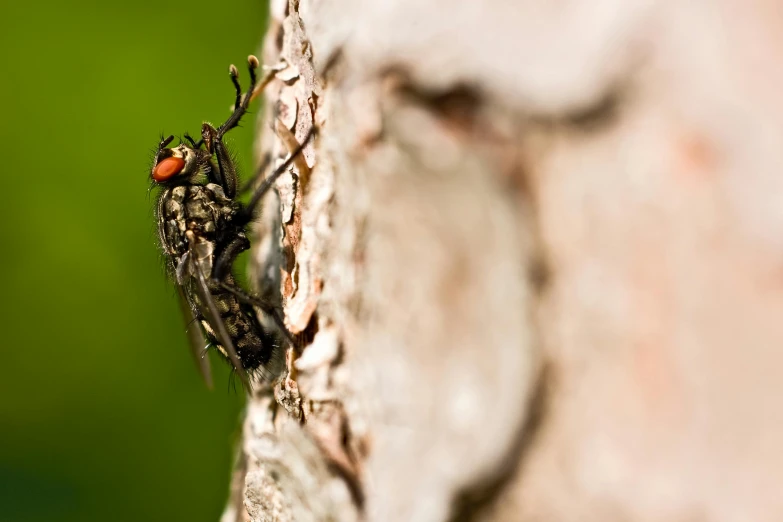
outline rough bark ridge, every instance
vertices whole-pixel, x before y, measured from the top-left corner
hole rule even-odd
[[[266,203],[254,265],[259,288],[282,288],[287,326],[300,337],[300,353],[289,353],[289,371],[270,393],[259,392],[250,400],[234,497],[224,520],[338,521],[553,520],[777,520],[783,512],[777,491],[783,460],[779,447],[783,416],[765,397],[781,397],[783,383],[775,377],[783,344],[782,237],[783,68],[765,71],[757,64],[782,63],[781,24],[774,1],[652,2],[641,0],[449,2],[445,0],[272,0],[271,23],[262,54],[277,76],[264,93],[279,121],[260,120],[259,150],[281,160],[314,124],[320,133]]]

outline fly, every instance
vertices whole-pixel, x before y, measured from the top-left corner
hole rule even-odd
[[[285,327],[279,305],[249,293],[238,285],[232,273],[233,264],[240,253],[250,248],[247,228],[255,217],[260,201],[279,176],[285,172],[313,136],[313,129],[284,162],[259,184],[245,205],[237,199],[238,178],[235,164],[223,141],[225,134],[237,126],[256,93],[258,59],[252,55],[248,57],[249,89],[243,94],[236,67],[232,64],[228,70],[236,92],[233,112],[223,124],[216,128],[208,123],[203,123],[199,142],[185,134],[186,142],[170,147],[174,136],[165,137],[159,142],[150,174],[153,186],[160,186],[155,208],[159,243],[164,255],[168,275],[177,287],[182,307],[189,324],[189,340],[204,378],[211,387],[211,373],[208,362],[202,353],[206,338],[207,346],[214,346],[239,375],[245,387],[250,388],[249,373],[266,382],[274,378],[281,364],[284,342],[292,339]],[[260,310],[275,323],[276,329],[260,322],[255,309]],[[266,168],[266,161],[259,172],[259,180]],[[269,82],[265,78],[258,89]]]

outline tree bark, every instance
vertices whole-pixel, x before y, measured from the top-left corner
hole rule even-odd
[[[240,464],[226,520],[322,521],[696,520],[701,521],[780,520],[783,515],[779,486],[783,473],[783,410],[776,403],[782,394],[783,324],[783,191],[783,46],[779,5],[771,1],[663,2],[616,0],[448,2],[444,0],[273,0],[263,56],[276,76],[266,89],[267,115],[259,121],[258,151],[281,161],[314,124],[319,135],[266,202],[252,266],[259,289],[282,289],[286,324],[300,340],[273,392],[258,390],[249,402]]]

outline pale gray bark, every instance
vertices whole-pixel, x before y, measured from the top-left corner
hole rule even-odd
[[[272,395],[259,392],[249,404],[235,498],[226,518],[293,521],[616,520],[778,521],[783,515],[779,486],[783,473],[783,424],[781,364],[783,357],[783,176],[783,35],[779,3],[761,0],[698,2],[614,0],[452,2],[443,0],[272,0],[271,21],[262,61],[279,69],[265,92],[270,116],[277,107],[280,123],[260,120],[258,149],[280,158],[316,124],[320,134],[294,170],[299,177],[282,176],[277,197],[268,198],[254,265],[260,287],[282,287],[287,325],[302,337],[303,351]]]

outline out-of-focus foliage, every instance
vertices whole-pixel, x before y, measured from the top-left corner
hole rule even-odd
[[[0,314],[3,336],[0,360],[0,521],[174,520],[213,521],[218,519],[227,491],[241,397],[228,387],[228,366],[213,360],[216,391],[207,391],[190,358],[173,287],[165,283],[154,241],[151,201],[147,196],[149,157],[162,132],[198,134],[202,120],[218,122],[227,116],[234,94],[226,69],[232,61],[242,68],[248,54],[256,51],[265,17],[262,4],[247,0],[226,4],[194,0],[182,4],[146,0],[127,3],[6,2],[0,16],[0,106],[3,159],[0,216]],[[231,134],[245,172],[250,164],[252,114],[243,129]]]

